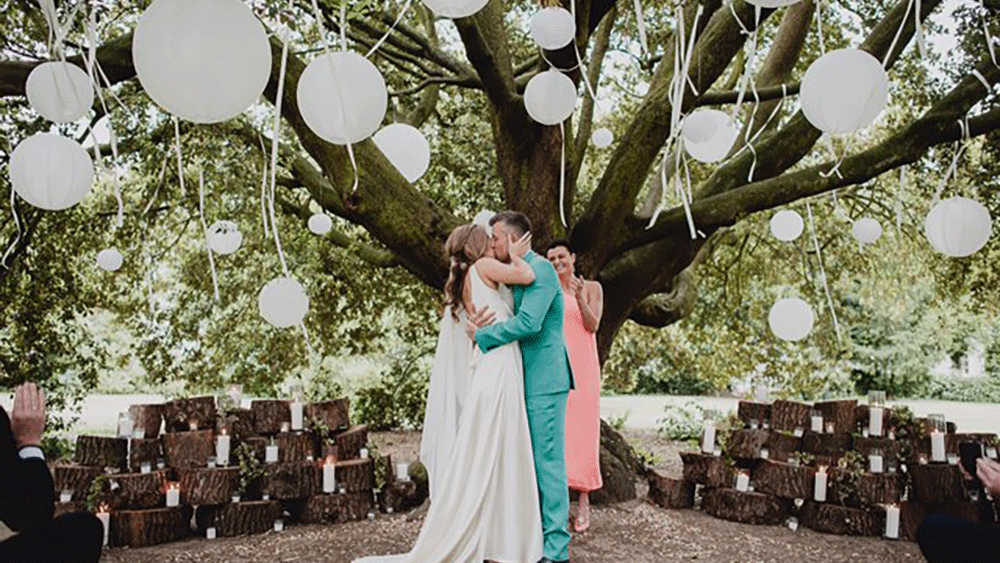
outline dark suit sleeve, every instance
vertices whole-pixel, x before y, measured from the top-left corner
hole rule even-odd
[[[22,532],[44,524],[53,518],[55,495],[52,477],[45,460],[35,459],[23,460],[19,457],[11,428],[9,416],[4,409],[0,406],[0,519],[13,531]]]

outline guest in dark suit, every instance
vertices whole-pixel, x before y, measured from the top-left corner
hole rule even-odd
[[[0,543],[0,562],[95,563],[100,559],[103,538],[103,524],[94,515],[84,512],[69,514],[53,519],[55,495],[53,481],[40,447],[45,421],[45,394],[33,383],[27,383],[16,388],[13,408],[10,415],[0,406],[0,520],[18,534]]]

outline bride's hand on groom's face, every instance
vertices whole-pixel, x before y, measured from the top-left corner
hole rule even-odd
[[[516,241],[513,234],[508,234],[508,246],[510,255],[523,259],[524,257],[531,248],[531,233],[528,232],[518,239]]]
[[[484,306],[481,310],[477,310],[474,306],[468,320],[466,323],[466,332],[470,339],[475,340],[475,331],[482,327],[491,324],[495,319],[495,313],[490,310],[488,306]]]

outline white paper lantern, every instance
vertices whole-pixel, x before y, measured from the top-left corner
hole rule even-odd
[[[784,341],[798,341],[807,337],[813,328],[814,320],[814,313],[808,303],[798,298],[785,298],[777,301],[770,310],[768,321],[773,334]]]
[[[804,222],[800,214],[792,210],[781,210],[773,215],[770,222],[770,229],[773,236],[779,240],[787,242],[793,241],[801,235],[804,229]]]
[[[811,64],[801,82],[800,99],[803,113],[809,122],[821,131],[834,134],[846,134],[870,125],[885,108],[888,101],[888,77],[881,63],[869,53],[858,49],[841,49],[827,53]]]
[[[874,243],[882,234],[882,227],[878,221],[869,217],[859,219],[852,224],[852,235],[861,245]]]
[[[540,10],[533,16],[530,25],[530,35],[537,45],[546,50],[557,50],[567,45],[574,40],[576,29],[575,22],[571,13],[562,7],[547,7]]]
[[[424,4],[433,12],[437,15],[447,18],[461,18],[473,15],[487,5],[488,0],[423,0]]]
[[[280,277],[272,280],[263,287],[258,298],[259,311],[262,317],[268,322],[278,328],[285,328],[297,325],[301,323],[308,311],[309,305],[309,299],[300,283],[289,277]]]
[[[430,149],[428,141],[418,129],[406,124],[397,123],[385,127],[377,132],[372,139],[374,143],[407,181],[412,183],[419,179],[427,170],[430,163]]]
[[[90,78],[84,70],[74,64],[62,62],[46,62],[35,67],[29,75],[25,84],[26,96],[33,109],[46,119],[59,123],[72,123],[84,117],[91,108],[94,98],[94,91]]]
[[[524,101],[528,114],[536,121],[544,125],[557,125],[570,117],[574,111],[577,98],[576,86],[570,78],[557,70],[548,70],[535,75],[527,84],[524,95]]]
[[[123,265],[123,255],[114,247],[99,251],[96,261],[97,265],[102,269],[110,272],[117,271]]]
[[[739,128],[724,112],[709,109],[696,111],[687,117],[682,132],[684,136],[684,146],[689,155],[700,162],[711,163],[721,160],[729,153],[739,134]]]
[[[801,1],[802,0],[745,0],[750,4],[758,6],[762,8],[776,8],[793,5]]]
[[[613,141],[613,135],[609,128],[599,128],[592,133],[592,143],[599,148],[605,148],[611,145]]]
[[[971,255],[981,249],[990,238],[992,229],[990,213],[984,206],[973,200],[962,197],[954,197],[938,203],[929,213],[925,222],[925,236],[935,250],[951,257],[963,257]]]
[[[80,145],[72,140],[53,133],[38,133],[20,142],[11,155],[9,168],[11,182],[16,193],[31,205],[48,210],[60,210],[68,208],[80,202],[90,190],[94,179],[94,169],[91,159]]]
[[[143,88],[153,101],[177,117],[197,123],[214,123],[228,120],[240,114],[257,101],[263,92],[271,72],[271,50],[264,28],[245,3],[238,0],[155,0],[143,13],[134,32],[132,52],[137,75]]]
[[[330,217],[324,213],[316,213],[311,216],[308,221],[308,227],[313,234],[322,235],[327,234],[332,228],[332,221]]]
[[[212,251],[221,255],[226,255],[231,254],[240,248],[243,238],[242,234],[235,223],[231,221],[224,220],[213,223],[208,229],[207,238],[208,244]]]
[[[371,136],[379,128],[386,113],[388,96],[384,78],[374,64],[361,55],[352,51],[340,51],[318,57],[308,64],[298,82],[297,97],[300,112],[308,127],[317,135],[330,143],[341,145],[358,142]]]

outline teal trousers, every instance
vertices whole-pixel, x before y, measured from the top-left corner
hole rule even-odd
[[[538,486],[543,536],[543,555],[553,561],[569,560],[570,534],[567,528],[570,508],[565,459],[565,416],[568,391],[553,394],[526,396],[526,408],[531,437]]]

